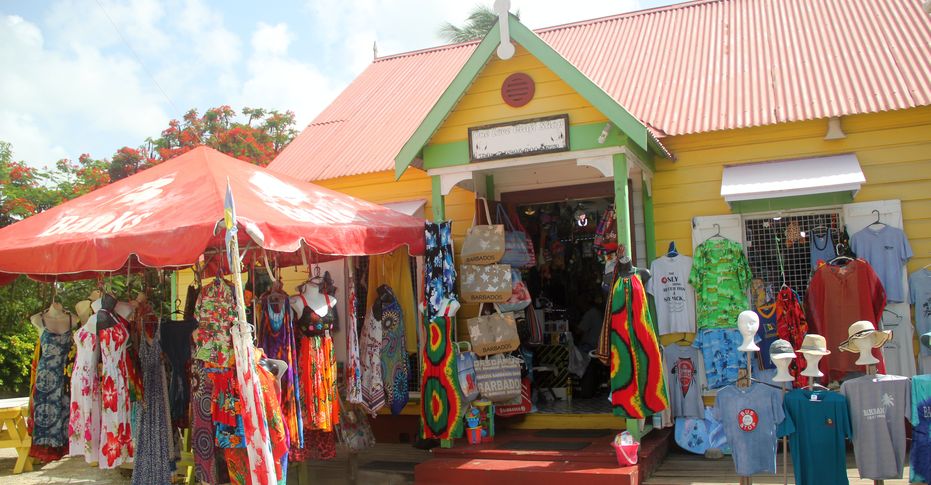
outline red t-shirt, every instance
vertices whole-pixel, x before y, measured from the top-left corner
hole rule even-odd
[[[864,320],[872,322],[877,329],[887,300],[884,289],[871,265],[862,259],[856,259],[843,266],[827,264],[819,268],[813,276],[808,288],[806,302],[809,324],[809,332],[824,336],[831,354],[823,357],[820,364],[821,370],[832,380],[840,379],[849,371],[865,371],[864,367],[855,365],[858,354],[838,350],[839,344],[848,338],[848,327],[856,321]],[[881,361],[877,366],[878,372],[885,373],[881,349],[875,348],[872,354]]]

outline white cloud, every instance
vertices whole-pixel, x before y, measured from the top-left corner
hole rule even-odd
[[[155,53],[168,49],[172,39],[157,25],[165,16],[163,3],[158,0],[130,0],[121,2],[116,0],[60,0],[51,5],[45,20],[49,43],[52,48],[79,45],[87,47],[102,48],[124,44],[124,39],[140,54]]]
[[[276,109],[281,111],[290,110],[295,112],[298,126],[303,127],[333,99],[338,92],[337,83],[313,65],[299,61],[289,54],[289,47],[294,37],[286,24],[280,23],[275,25],[259,24],[251,39],[253,50],[247,62],[248,78],[242,87],[235,105]]]
[[[241,43],[239,37],[225,27],[222,15],[217,11],[208,7],[200,0],[186,0],[178,18],[181,29],[188,37],[185,42],[190,45],[186,46],[194,49],[201,61],[211,65],[229,68],[241,58]]]
[[[13,149],[25,159],[38,165],[53,162],[47,156],[60,156],[64,146],[70,157],[87,150],[87,146],[68,146],[73,143],[107,134],[120,136],[130,140],[141,140],[164,127],[168,118],[161,107],[161,100],[150,86],[143,87],[143,73],[135,62],[123,56],[102,54],[97,49],[76,44],[66,53],[46,49],[41,31],[33,24],[17,16],[2,16],[0,20],[0,61],[5,66],[0,72],[0,108],[5,126],[0,136],[13,144]],[[10,124],[23,123],[19,129],[10,129]],[[39,146],[44,139],[46,144],[44,149]]]

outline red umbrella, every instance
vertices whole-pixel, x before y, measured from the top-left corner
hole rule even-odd
[[[271,251],[296,255],[303,242],[320,261],[341,256],[379,254],[407,245],[411,254],[422,254],[424,249],[423,221],[377,205],[267,170],[203,146],[170,160],[0,230],[0,284],[17,274],[27,274],[40,280],[93,278],[93,272],[113,272],[123,270],[127,265],[157,267],[184,267],[192,265],[209,248],[224,249],[222,222],[227,180],[235,194],[242,246],[252,245]],[[249,239],[249,233],[262,235],[261,241]]]

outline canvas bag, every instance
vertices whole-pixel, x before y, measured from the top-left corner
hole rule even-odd
[[[499,224],[492,225],[487,199],[482,198],[475,200],[484,210],[486,224],[479,224],[480,210],[476,210],[472,226],[468,231],[464,241],[461,256],[464,263],[478,265],[486,265],[498,262],[505,253],[505,237],[504,226]]]
[[[499,356],[491,358],[481,359],[475,362],[477,383],[481,397],[494,402],[507,402],[519,397],[521,393],[521,362],[519,358],[508,356]]]
[[[467,325],[473,350],[477,355],[482,356],[513,351],[519,347],[520,343],[516,325],[516,320],[513,313],[503,313],[496,307],[494,313],[487,315],[481,315],[467,320]]]
[[[511,266],[499,264],[482,265],[462,264],[460,275],[460,289],[461,301],[469,303],[504,303],[512,296],[511,271]]]
[[[505,251],[500,261],[503,264],[508,264],[515,268],[527,268],[535,266],[535,256],[532,242],[526,232],[515,227],[502,205],[498,204],[496,208],[496,222],[503,225],[505,229]]]
[[[532,409],[531,394],[531,380],[527,377],[521,378],[521,389],[520,396],[511,402],[499,404],[495,406],[495,415],[503,417],[508,417],[530,413]]]
[[[476,381],[475,364],[477,357],[475,353],[471,351],[471,344],[468,342],[456,342],[456,357],[458,372],[458,381],[465,402],[471,402],[475,400],[479,397],[479,392]]]
[[[500,310],[506,312],[518,312],[522,311],[530,305],[531,301],[531,296],[526,284],[522,280],[521,274],[518,270],[512,269],[511,272],[512,292],[510,297],[506,302],[499,304]]]

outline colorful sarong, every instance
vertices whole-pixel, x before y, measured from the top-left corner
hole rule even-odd
[[[614,414],[619,417],[642,419],[666,409],[668,404],[662,360],[657,338],[652,322],[643,285],[638,274],[630,277],[619,278],[615,283],[612,294],[610,339],[611,349],[610,371],[611,399]]]

